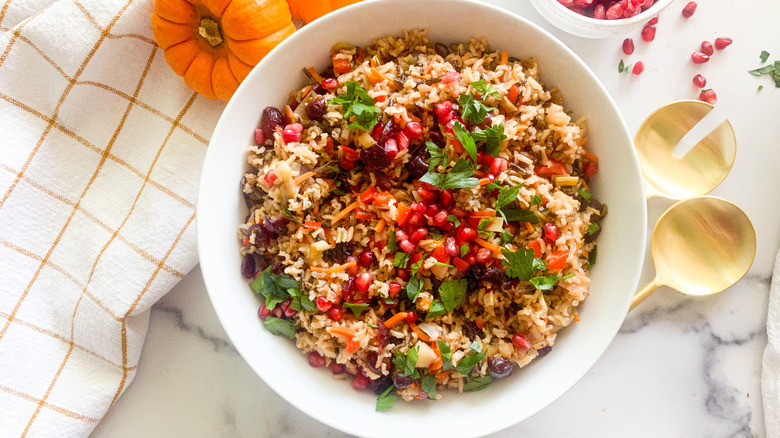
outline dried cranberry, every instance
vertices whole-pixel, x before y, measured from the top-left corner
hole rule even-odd
[[[488,372],[492,377],[497,378],[503,378],[507,376],[511,373],[514,368],[514,364],[512,361],[499,356],[490,356],[487,360],[487,368]]]
[[[428,169],[428,163],[420,156],[414,156],[410,161],[406,163],[405,168],[409,174],[410,178],[416,180],[420,178],[427,173]]]
[[[450,53],[450,51],[446,45],[438,42],[434,44],[434,50],[437,54],[443,58],[446,58]]]
[[[551,351],[552,347],[550,346],[546,346],[542,348],[541,347],[538,351],[537,349],[538,357],[540,358],[546,355]]]
[[[312,120],[317,121],[321,121],[326,113],[327,109],[327,106],[324,98],[320,96],[315,98],[305,105],[305,109],[307,117]]]
[[[242,261],[241,268],[243,276],[247,279],[252,279],[255,277],[256,269],[256,262],[255,258],[253,254],[245,254],[244,258]]]
[[[364,149],[360,152],[360,159],[368,169],[379,170],[386,168],[391,164],[391,159],[386,151],[379,145],[376,144],[368,148]]]
[[[278,237],[287,233],[287,226],[290,221],[286,218],[282,217],[272,220],[266,217],[264,223],[263,221],[262,228],[273,238]]]
[[[266,139],[274,138],[272,137],[277,127],[281,127],[284,125],[283,116],[280,110],[274,107],[270,106],[264,109],[261,118],[260,127]]]
[[[344,364],[340,364],[338,363],[334,360],[335,361],[332,361],[329,367],[331,370],[333,374],[342,374],[346,372],[346,367]]]
[[[384,348],[387,344],[390,338],[390,333],[388,328],[382,323],[377,324],[377,339],[380,348]]]
[[[393,385],[393,379],[389,375],[385,375],[375,380],[371,381],[370,385],[373,392],[378,395],[382,394],[386,390]]]
[[[399,373],[400,374],[394,374],[392,378],[394,384],[397,389],[405,389],[416,381],[413,377],[404,375]]]
[[[323,95],[327,94],[328,91],[326,90],[318,83],[319,84],[315,84],[312,88],[312,92],[313,92],[319,95]]]

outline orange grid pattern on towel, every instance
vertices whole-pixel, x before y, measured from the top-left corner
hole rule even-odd
[[[5,436],[86,436],[114,403],[133,378],[148,322],[148,309],[196,264],[194,227],[197,181],[208,138],[224,105],[193,94],[167,66],[162,53],[151,37],[152,0],[4,0],[0,12],[0,209],[0,412],[0,428]]]

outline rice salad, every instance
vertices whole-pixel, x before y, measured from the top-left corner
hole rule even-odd
[[[248,168],[241,185],[250,214],[238,230],[243,259],[242,272],[261,299],[259,318],[270,333],[291,338],[312,366],[328,368],[335,379],[349,380],[356,390],[373,390],[378,396],[376,410],[388,410],[397,399],[440,399],[447,388],[460,392],[480,390],[550,352],[559,330],[578,320],[578,306],[589,296],[589,269],[597,261],[596,237],[607,208],[595,199],[587,184],[598,171],[598,158],[588,151],[585,122],[572,120],[557,89],[543,87],[535,59],[517,59],[491,49],[483,38],[452,45],[430,42],[424,29],[378,39],[368,48],[339,43],[332,50],[330,66],[324,71],[305,68],[310,84],[292,92],[287,106],[265,108],[247,155]]]

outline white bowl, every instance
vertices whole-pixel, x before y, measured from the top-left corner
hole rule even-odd
[[[532,4],[543,17],[560,29],[577,36],[598,39],[624,35],[643,26],[647,22],[671,4],[673,0],[657,0],[650,8],[635,16],[629,18],[616,20],[594,19],[577,13],[564,6],[557,0],[531,0]]]
[[[646,210],[643,184],[631,137],[614,103],[596,77],[571,50],[542,29],[520,17],[490,5],[460,0],[384,0],[358,3],[311,23],[280,44],[252,71],[229,102],[211,138],[201,178],[197,215],[199,253],[203,276],[213,306],[230,339],[245,360],[268,385],[298,409],[324,423],[354,435],[384,437],[435,434],[439,436],[474,437],[498,431],[531,416],[565,393],[588,371],[609,345],[624,319],[637,284],[645,250]],[[610,209],[599,238],[599,258],[592,272],[591,295],[581,308],[581,321],[562,331],[550,354],[482,391],[460,394],[449,390],[440,401],[397,402],[392,411],[375,413],[375,394],[355,392],[347,382],[333,380],[327,369],[313,369],[289,339],[274,336],[264,329],[256,314],[261,301],[251,292],[241,273],[236,227],[245,220],[246,210],[238,185],[245,168],[245,148],[250,145],[263,108],[269,105],[281,106],[287,101],[289,91],[303,86],[306,80],[300,69],[309,65],[322,70],[327,65],[331,46],[339,40],[366,46],[375,38],[412,28],[428,28],[431,41],[453,42],[466,40],[470,36],[487,36],[492,47],[519,57],[537,56],[546,86],[558,86],[563,92],[567,109],[590,118],[589,148],[602,159],[592,190]]]

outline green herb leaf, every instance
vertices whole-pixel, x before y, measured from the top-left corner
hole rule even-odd
[[[772,74],[774,71],[774,65],[768,65],[760,68],[748,71],[748,73],[749,73],[755,76],[760,76],[764,74]]]
[[[407,296],[414,304],[420,292],[421,286],[421,281],[415,277],[411,276],[406,287]]]
[[[282,210],[283,213],[286,217],[294,222],[299,225],[303,225],[301,221],[294,215],[292,213],[286,205]]]
[[[533,195],[530,199],[530,205],[532,206],[536,205],[540,205],[542,204],[542,200],[541,196],[537,195]]]
[[[397,245],[395,234],[393,231],[389,232],[388,245],[388,249],[391,251],[396,251]]]
[[[482,376],[474,378],[465,383],[463,387],[463,392],[473,392],[481,390],[487,387],[491,383],[493,382],[493,377],[485,375],[487,376]]]
[[[631,69],[632,65],[630,64],[626,65],[624,61],[621,59],[619,63],[618,69],[619,73],[627,73],[631,71]]]
[[[457,138],[461,143],[464,148],[474,162],[478,161],[477,160],[477,149],[474,138],[471,135],[466,127],[461,123],[456,121],[453,126],[453,130]]]
[[[532,268],[536,271],[544,271],[548,269],[548,268],[544,260],[540,258],[534,258],[534,259],[532,263]]]
[[[507,138],[504,132],[504,125],[502,124],[501,124],[484,129],[477,129],[472,133],[472,137],[477,141],[485,140],[486,142],[485,152],[494,157],[498,156],[501,150],[504,138]]]
[[[310,300],[308,295],[304,293],[297,289],[292,289],[286,289],[292,300],[290,306],[293,310],[300,311],[312,311],[316,310],[316,305]]]
[[[492,183],[488,183],[484,188],[486,190],[502,190],[503,188],[502,186],[494,182],[490,182]]]
[[[485,217],[481,218],[478,224],[478,230],[480,231],[484,231],[489,224],[493,221],[493,219],[488,217]]]
[[[440,240],[443,236],[440,234],[432,232],[430,232],[429,235],[431,239],[436,240]]]
[[[394,385],[390,385],[383,393],[379,395],[377,399],[375,411],[378,412],[384,411],[392,409],[394,404],[397,399],[396,395],[390,393],[395,389]]]
[[[293,322],[288,320],[272,317],[268,316],[263,323],[264,327],[270,332],[275,335],[281,336],[285,336],[291,339],[295,339],[295,328]]]
[[[419,270],[422,266],[422,261],[423,263],[422,257],[418,262],[414,263],[411,268],[411,275],[414,276],[416,275]]]
[[[409,261],[409,254],[405,253],[406,252],[397,251],[394,256],[393,261],[393,265],[398,268],[406,269]]]
[[[430,306],[427,314],[425,319],[428,319],[436,317],[441,316],[447,313],[447,310],[444,304],[440,301],[434,301]]]
[[[418,352],[416,348],[409,348],[405,354],[401,352],[396,353],[396,355],[393,359],[393,363],[397,370],[401,371],[406,376],[410,376],[416,378],[420,376],[416,368],[416,364],[418,357]]]
[[[514,236],[508,231],[507,230],[503,230],[500,235],[501,244],[504,245],[514,240]]]
[[[346,85],[347,91],[346,95],[338,96],[330,101],[330,104],[341,105],[344,112],[343,115],[344,120],[350,120],[354,115],[355,119],[346,128],[370,131],[377,122],[378,115],[382,110],[374,105],[374,101],[362,87],[356,81],[349,81]]]
[[[486,106],[479,100],[474,98],[472,95],[464,93],[460,95],[458,101],[461,111],[461,115],[464,121],[471,125],[474,125],[482,123],[489,111],[492,111],[496,108]]]
[[[300,290],[300,285],[294,278],[288,275],[280,274],[273,274],[270,266],[250,283],[250,287],[254,293],[264,296],[266,300],[266,307],[271,309],[277,304],[285,300],[291,296],[287,289]]]
[[[353,303],[345,302],[347,303],[343,303],[343,307],[347,308],[351,310],[355,316],[360,317],[361,313],[366,310],[368,306],[368,304],[363,304]]]
[[[502,215],[507,222],[517,221],[520,222],[539,223],[540,221],[535,212],[518,209],[501,209]]]
[[[757,91],[757,92],[761,92],[762,91],[764,87],[763,85],[759,85]]]
[[[564,276],[558,277],[558,274],[552,274],[545,276],[534,277],[529,280],[533,286],[537,289],[542,290],[548,290],[552,289],[555,284],[560,281],[575,276],[571,273]]]
[[[522,187],[523,184],[503,189],[498,195],[495,207],[499,212],[504,219],[504,220],[509,221],[504,210],[503,209],[510,204],[516,200]],[[532,213],[535,218],[535,214]]]
[[[487,84],[483,78],[479,80],[469,84],[477,91],[482,94],[482,99],[489,96],[497,98],[501,96],[499,93],[491,84]]]
[[[452,280],[442,283],[438,290],[443,304],[447,311],[453,310],[454,309],[461,305],[464,300],[467,288],[467,279],[462,279],[458,280]]]
[[[503,264],[507,266],[506,273],[509,277],[525,281],[529,280],[533,275],[535,271],[533,266],[534,258],[534,251],[531,249],[520,248],[516,251],[511,251],[505,248],[502,248],[502,253],[504,256]]]
[[[435,400],[436,392],[436,386],[435,375],[429,374],[422,378],[421,386],[423,391],[427,394],[429,398]]]
[[[465,160],[460,159],[452,169],[446,174],[435,173],[430,171],[421,177],[420,181],[431,184],[444,190],[449,189],[454,189],[469,188],[477,186],[479,182],[478,178],[473,178],[474,172],[470,165]]]
[[[443,266],[449,268],[454,268],[454,266],[453,265],[437,261],[435,264],[436,265]]]
[[[427,141],[425,143],[431,157],[429,165],[429,171],[433,171],[437,166],[443,162],[447,164],[448,158],[446,152],[441,148],[431,141]]]
[[[456,228],[460,226],[461,225],[461,221],[455,215],[451,214],[447,216],[447,219],[448,221],[453,222]]]
[[[469,245],[467,244],[463,244],[460,248],[460,256],[463,257],[469,252]]]
[[[592,235],[600,229],[600,226],[596,223],[594,222],[589,225],[586,231],[586,232],[588,235]]]
[[[591,191],[583,187],[581,187],[578,191],[579,195],[588,203],[592,202],[593,197]]]
[[[760,59],[762,64],[766,62],[768,59],[770,55],[770,53],[765,50],[763,50],[760,55]]]
[[[458,372],[466,376],[469,376],[472,370],[486,355],[483,353],[475,351],[466,356],[459,361],[455,368]]]
[[[596,264],[597,256],[597,246],[594,246],[592,250],[590,252],[588,256],[588,266],[591,267],[595,265]]]
[[[451,349],[449,345],[445,341],[441,340],[437,340],[437,346],[442,358],[443,366],[443,370],[451,370],[455,368],[452,364],[452,358]]]

